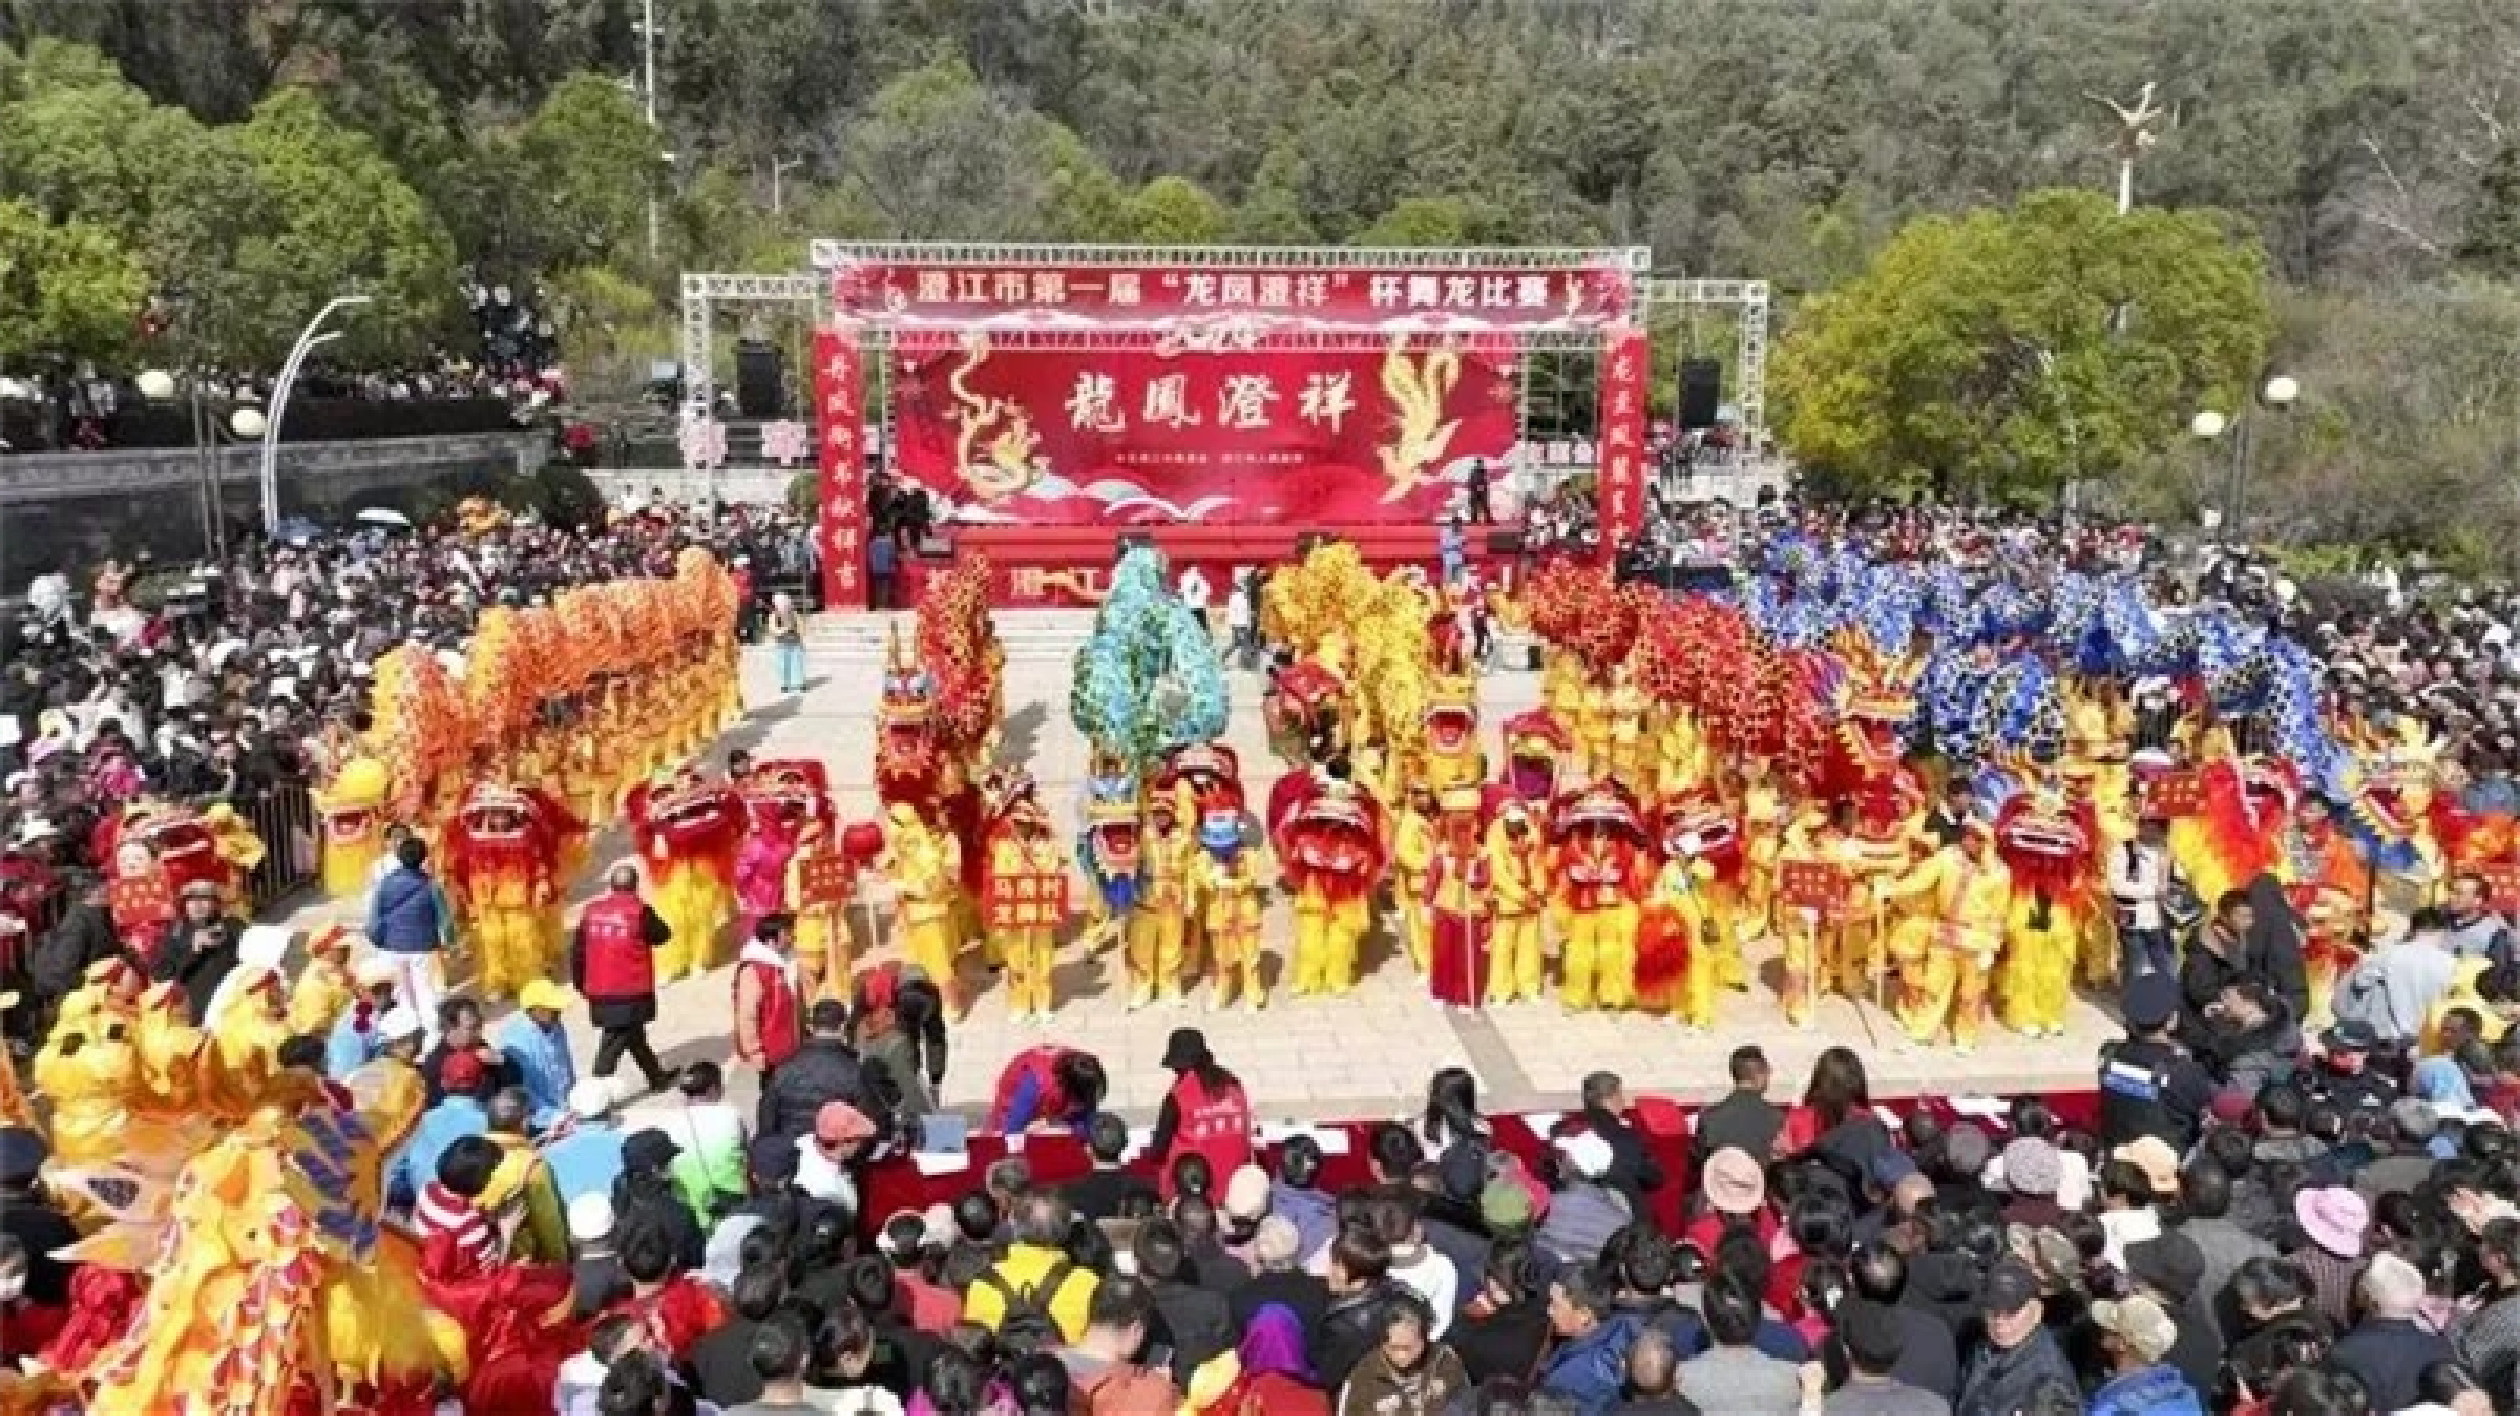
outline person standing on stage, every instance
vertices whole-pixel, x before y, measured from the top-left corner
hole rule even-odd
[[[590,1017],[601,1037],[592,1068],[592,1077],[609,1080],[625,1052],[639,1065],[651,1091],[663,1091],[671,1079],[655,1055],[645,1031],[657,1016],[655,951],[671,939],[671,928],[640,895],[638,867],[625,862],[614,866],[608,876],[608,891],[585,909],[576,928],[571,955],[572,979],[577,991],[588,1000]]]
[[[1465,481],[1465,515],[1470,522],[1482,525],[1491,524],[1494,520],[1490,505],[1490,474],[1484,459],[1474,459]]]

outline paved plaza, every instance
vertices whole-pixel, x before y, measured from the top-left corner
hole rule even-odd
[[[1309,1121],[1384,1116],[1414,1108],[1435,1068],[1463,1064],[1479,1077],[1483,1106],[1492,1111],[1562,1110],[1572,1105],[1582,1075],[1603,1067],[1621,1073],[1632,1090],[1697,1099],[1723,1090],[1726,1054],[1741,1042],[1759,1042],[1774,1062],[1780,1091],[1797,1086],[1821,1048],[1847,1044],[1863,1051],[1880,1095],[2089,1087],[2095,1048],[2117,1029],[2088,998],[2075,1003],[2064,1038],[2032,1041],[1990,1024],[1974,1056],[1912,1047],[1882,1010],[1832,997],[1805,1029],[1787,1024],[1776,1003],[1774,945],[1753,946],[1754,986],[1720,1001],[1718,1027],[1693,1036],[1664,1018],[1565,1011],[1553,1001],[1515,1004],[1477,1014],[1448,1012],[1432,1002],[1405,960],[1379,939],[1369,945],[1364,980],[1346,999],[1274,1000],[1264,1012],[1208,1013],[1202,1005],[1127,1011],[1116,949],[1087,958],[1071,943],[1060,951],[1057,1021],[1049,1025],[1012,1025],[1000,989],[973,965],[964,976],[978,991],[970,1016],[953,1031],[943,1104],[975,1115],[985,1110],[1001,1066],[1017,1051],[1048,1040],[1098,1053],[1113,1078],[1113,1106],[1139,1124],[1150,1120],[1170,1079],[1157,1065],[1169,1030],[1187,1024],[1204,1028],[1218,1057],[1246,1080],[1263,1120]],[[810,645],[809,686],[802,695],[779,695],[766,651],[747,655],[747,718],[720,748],[748,747],[760,757],[817,757],[828,763],[844,821],[875,816],[871,771],[881,636],[860,618],[819,624]],[[1070,822],[1088,764],[1088,747],[1068,719],[1068,634],[1023,631],[1011,616],[1003,756],[1032,770],[1057,820]],[[728,1056],[731,988],[725,969],[668,988],[653,1039],[668,1064]],[[1248,795],[1262,801],[1282,767],[1266,750],[1256,674],[1235,673],[1230,743],[1241,755]],[[1539,676],[1518,671],[1489,674],[1481,687],[1484,733],[1494,751],[1496,724],[1538,702]],[[1265,933],[1274,988],[1291,940],[1291,919],[1282,901],[1272,900]],[[860,960],[892,958],[881,883],[870,908],[853,912],[878,935]],[[583,1067],[595,1040],[579,1016],[573,1026]],[[599,865],[625,848],[617,832],[593,856]]]

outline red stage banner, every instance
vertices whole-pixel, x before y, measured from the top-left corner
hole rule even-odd
[[[833,270],[835,308],[845,315],[907,326],[1007,320],[1052,330],[1084,322],[1105,326],[1229,315],[1304,324],[1419,329],[1497,330],[1602,328],[1625,322],[1635,309],[1633,274],[1611,262],[1571,269],[1518,267],[1506,259],[1493,266],[1456,269],[1329,269],[1259,266],[1231,268],[1135,265],[913,262],[872,260],[844,263]]]
[[[822,557],[823,601],[826,609],[865,608],[867,511],[864,448],[863,362],[857,324],[845,322],[817,330],[814,340],[814,389],[818,417],[821,496],[819,542]]]
[[[1510,356],[1455,344],[1394,339],[1386,349],[1307,350],[1261,347],[1213,352],[1179,352],[1166,345],[1104,351],[999,349],[977,336],[950,352],[902,355],[894,376],[895,472],[944,497],[955,521],[968,525],[1286,524],[1327,527],[1382,523],[1430,524],[1447,510],[1474,462],[1501,463],[1516,439],[1518,389]]]
[[[1646,332],[1631,324],[1612,329],[1606,337],[1599,385],[1597,506],[1601,553],[1605,560],[1615,557],[1617,547],[1641,528],[1645,498],[1644,435],[1647,409],[1646,382],[1651,373]]]

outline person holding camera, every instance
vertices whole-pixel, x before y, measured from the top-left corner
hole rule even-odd
[[[152,981],[176,983],[185,993],[192,1024],[202,1026],[220,986],[239,963],[239,946],[245,925],[225,912],[220,889],[213,881],[194,881],[183,887],[180,915],[172,921],[151,965]]]

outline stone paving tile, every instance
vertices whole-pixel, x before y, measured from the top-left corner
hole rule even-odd
[[[943,1104],[976,1113],[986,1108],[998,1072],[1017,1051],[1050,1040],[1099,1053],[1113,1076],[1112,1105],[1141,1123],[1150,1120],[1170,1079],[1157,1066],[1171,1028],[1200,1026],[1220,1059],[1250,1080],[1263,1118],[1310,1120],[1405,1114],[1420,1105],[1426,1076],[1440,1066],[1473,1065],[1485,1105],[1501,1110],[1560,1109],[1572,1103],[1583,1074],[1608,1067],[1636,1089],[1703,1097],[1723,1089],[1727,1053],[1744,1040],[1766,1047],[1783,1087],[1795,1086],[1821,1048],[1842,1042],[1863,1051],[1881,1095],[1956,1088],[2088,1085],[2095,1046],[2115,1030],[2098,1008],[2078,1003],[2066,1038],[2034,1043],[1992,1027],[1980,1052],[1968,1059],[1907,1047],[1885,1016],[1872,1011],[1869,1035],[1853,1004],[1829,1002],[1810,1030],[1787,1027],[1767,986],[1725,998],[1716,1030],[1694,1037],[1657,1018],[1564,1013],[1554,1002],[1520,1004],[1467,1016],[1434,1007],[1407,965],[1385,949],[1369,949],[1369,972],[1350,998],[1293,1001],[1275,993],[1266,1012],[1209,1014],[1202,1005],[1127,1012],[1115,987],[1116,954],[1085,958],[1068,946],[1059,960],[1060,1018],[1049,1026],[1009,1024],[1001,994],[975,967],[965,977],[981,987],[970,1016],[953,1033]],[[759,757],[812,756],[827,762],[844,821],[874,816],[871,764],[878,663],[848,654],[824,635],[810,643],[809,688],[801,697],[778,696],[767,655],[747,656],[746,688],[753,711],[721,747],[744,745]],[[1024,657],[1008,664],[1006,758],[1027,764],[1062,821],[1086,774],[1089,751],[1066,717],[1069,670],[1063,661]],[[727,1055],[730,985],[723,970],[667,989],[652,1036],[669,1063]],[[1267,749],[1256,676],[1235,674],[1230,742],[1241,756],[1248,795],[1261,800],[1282,769]],[[1482,683],[1483,715],[1492,752],[1497,723],[1538,702],[1536,674],[1492,673]],[[1271,905],[1263,935],[1273,981],[1290,943],[1291,923],[1282,902]],[[871,958],[891,957],[877,888]],[[297,924],[344,916],[342,908],[314,905],[294,912]],[[599,865],[623,850],[617,831],[592,857]],[[575,1027],[581,1067],[591,1058],[593,1035]],[[738,1101],[750,1104],[751,1078],[737,1076]]]

